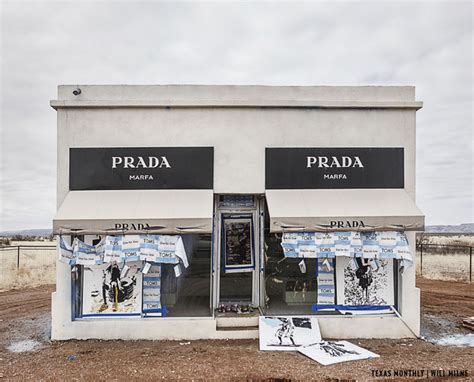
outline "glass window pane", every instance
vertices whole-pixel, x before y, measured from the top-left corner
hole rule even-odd
[[[299,265],[302,259],[290,258],[285,258],[281,246],[281,235],[267,233],[265,236],[265,298],[266,302],[265,307],[265,314],[313,314],[312,309],[312,305],[316,303],[317,295],[316,264],[316,259],[304,259],[307,272],[303,273]]]
[[[187,234],[182,236],[189,264],[189,268],[185,268],[180,264],[182,274],[177,278],[175,274],[174,265],[170,264],[163,264],[162,267],[161,303],[167,307],[169,317],[178,317],[211,316],[210,303],[211,261],[212,242],[210,234]]]

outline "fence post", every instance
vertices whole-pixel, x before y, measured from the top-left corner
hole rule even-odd
[[[473,247],[471,245],[470,248],[470,255],[469,272],[469,280],[471,284],[472,282],[472,251]]]
[[[17,249],[17,269],[19,269],[20,265],[20,247],[18,244]]]
[[[423,245],[424,244],[420,243],[420,276],[422,276],[423,266]]]

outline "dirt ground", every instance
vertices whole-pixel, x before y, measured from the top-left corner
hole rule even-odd
[[[331,366],[322,366],[300,354],[289,352],[259,352],[257,340],[201,341],[182,342],[176,341],[102,341],[98,340],[54,342],[49,341],[50,321],[50,296],[54,286],[0,293],[0,377],[9,380],[139,380],[172,379],[205,380],[331,380],[383,380],[379,373],[390,372],[394,376],[395,371],[417,370],[419,377],[422,369],[426,380],[426,370],[438,370],[441,376],[451,370],[467,370],[469,376],[465,380],[474,379],[474,347],[442,346],[434,343],[449,334],[467,334],[460,324],[461,317],[474,316],[474,285],[452,282],[418,279],[417,283],[422,291],[422,334],[426,339],[392,340],[351,340],[380,355],[378,359],[342,363]],[[27,349],[33,347],[33,351],[13,352]],[[430,377],[430,380],[440,380],[444,378]]]

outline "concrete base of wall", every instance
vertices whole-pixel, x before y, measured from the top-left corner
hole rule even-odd
[[[68,320],[53,315],[52,324],[52,340],[84,339],[123,340],[187,340],[210,339],[258,339],[258,329],[254,327],[228,327],[224,330],[218,327],[216,319],[212,317],[204,318],[103,318]],[[317,316],[323,339],[377,338],[404,338],[415,337],[414,333],[395,315],[363,315],[358,316]],[[53,312],[60,311],[55,309],[56,302],[55,293],[53,293]]]

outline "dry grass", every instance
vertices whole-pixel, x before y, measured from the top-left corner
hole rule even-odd
[[[53,242],[28,242],[12,242],[12,245],[35,245],[34,249],[24,247],[20,248],[19,267],[18,266],[18,252],[17,248],[4,248],[0,250],[0,291],[5,290],[23,288],[55,283],[56,255],[56,249],[53,248],[41,249],[41,247],[56,244]]]
[[[474,234],[435,234],[423,234],[417,236],[417,241],[427,245],[423,247],[423,266],[422,273],[423,277],[430,279],[469,282],[470,264],[470,250],[467,246],[474,246]],[[416,268],[417,274],[421,274],[421,261],[420,250],[417,250],[416,259]],[[461,247],[436,247],[432,245],[459,246]]]

